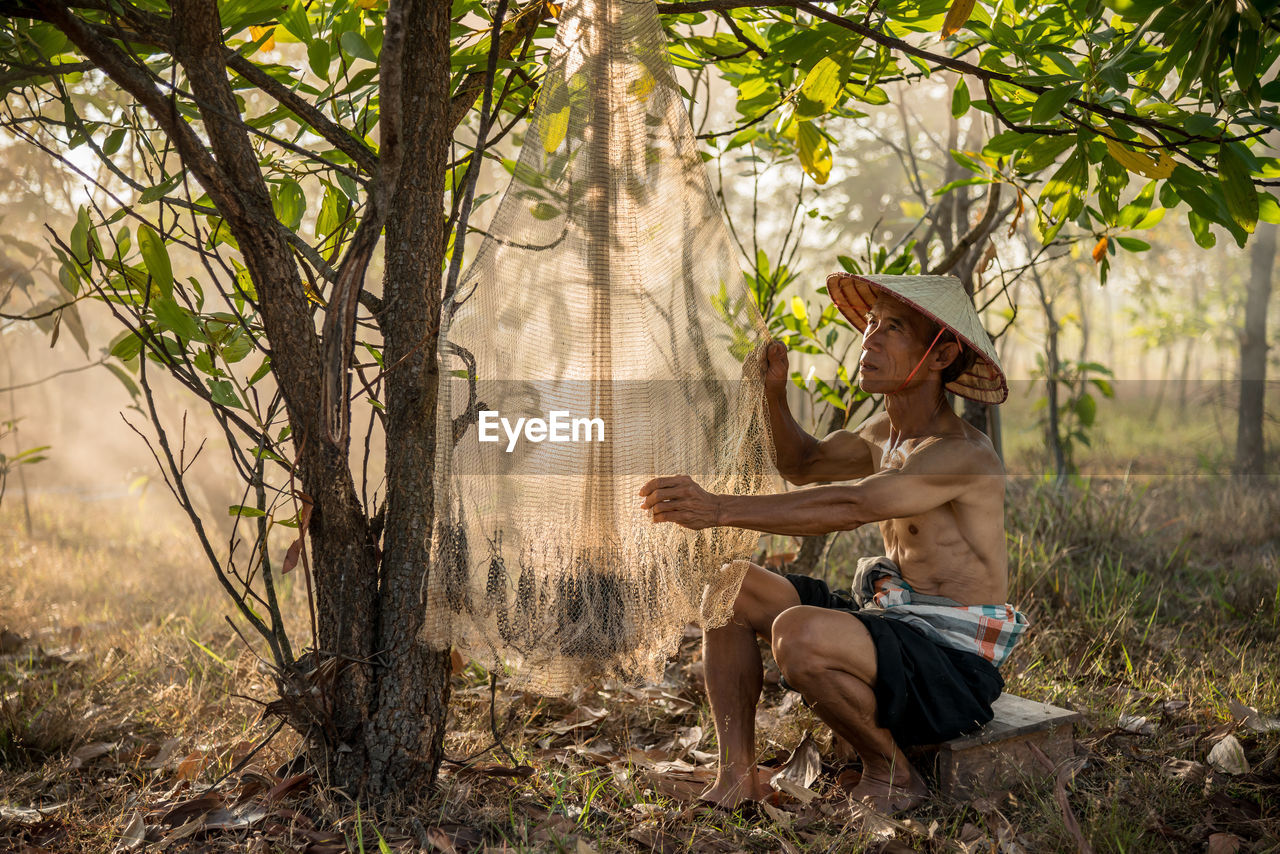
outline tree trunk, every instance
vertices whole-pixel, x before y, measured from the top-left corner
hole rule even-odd
[[[440,320],[441,274],[446,239],[441,204],[444,193],[444,168],[453,133],[447,114],[449,99],[449,5],[431,0],[410,0],[404,9],[405,33],[402,91],[402,103],[405,149],[397,188],[387,216],[383,300],[388,310],[382,318],[387,372],[387,513],[377,619],[376,695],[365,731],[369,754],[369,787],[380,795],[417,791],[433,784],[441,758],[449,688],[449,654],[430,651],[418,637],[425,610],[421,595],[428,566],[434,505],[433,482],[438,371],[435,355]]]
[[[1276,250],[1276,229],[1274,225],[1259,223],[1250,254],[1251,272],[1248,286],[1243,330],[1240,339],[1241,365],[1235,474],[1241,478],[1257,478],[1265,475],[1265,453],[1263,427],[1264,417],[1267,349],[1266,332],[1267,311],[1272,288],[1272,272]]]

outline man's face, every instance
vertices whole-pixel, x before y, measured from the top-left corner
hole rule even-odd
[[[917,311],[888,295],[881,294],[867,313],[868,323],[864,332],[859,374],[859,387],[867,393],[891,393],[898,390],[925,354],[931,339],[929,321]],[[923,367],[916,374],[917,379],[923,375],[927,368]]]

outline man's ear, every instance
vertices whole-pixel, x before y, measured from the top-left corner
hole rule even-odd
[[[931,361],[931,368],[942,371],[960,357],[960,344],[953,339],[941,343],[935,347]]]

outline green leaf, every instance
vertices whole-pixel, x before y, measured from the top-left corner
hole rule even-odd
[[[159,201],[180,184],[183,178],[183,174],[180,170],[179,172],[167,178],[159,184],[149,188],[141,193],[138,199],[139,204],[150,204]]]
[[[1092,427],[1096,418],[1097,405],[1095,400],[1091,394],[1084,393],[1075,401],[1074,410],[1081,424],[1085,427]]]
[[[264,357],[263,361],[251,376],[247,384],[250,387],[252,387],[269,373],[271,366],[269,357]]]
[[[1258,195],[1253,185],[1248,164],[1239,149],[1243,147],[1238,143],[1220,145],[1218,161],[1219,176],[1229,212],[1233,221],[1248,233],[1254,232],[1259,216],[1259,204]]]
[[[70,238],[70,244],[74,257],[82,264],[87,264],[89,260],[89,234],[91,226],[88,212],[86,207],[82,205],[78,208],[76,222],[71,231]]]
[[[302,189],[298,182],[289,177],[281,182],[279,187],[273,195],[273,208],[278,219],[289,231],[297,230],[300,224],[306,208],[306,200]]]
[[[231,382],[227,380],[215,379],[206,380],[210,389],[212,401],[217,404],[233,408],[244,408]]]
[[[228,364],[234,364],[244,359],[253,349],[253,345],[248,335],[241,330],[236,330],[234,337],[222,347],[221,356]]]
[[[330,63],[330,51],[328,43],[317,38],[307,44],[308,63],[313,73],[323,80],[328,78],[328,71]]]
[[[809,72],[800,88],[797,99],[795,115],[799,119],[810,119],[824,114],[833,108],[839,100],[843,89],[843,80],[844,74],[840,64],[833,56],[827,56],[817,63]]]
[[[134,332],[123,332],[111,345],[109,354],[123,361],[129,361],[138,355],[142,346],[142,341]]]
[[[1155,197],[1156,182],[1154,180],[1147,183],[1135,198],[1118,211],[1115,221],[1117,225],[1123,228],[1132,228],[1148,216]]]
[[[991,156],[1010,155],[1025,148],[1041,136],[1015,131],[1005,131],[991,138],[983,148],[983,153]]]
[[[171,262],[164,240],[148,225],[144,223],[138,227],[138,244],[144,263],[153,283],[157,286],[165,298],[172,299],[173,286],[174,282]]]
[[[1063,135],[1059,136],[1044,136],[1036,139],[1024,149],[1022,153],[1014,162],[1015,169],[1021,173],[1028,174],[1040,171],[1050,165],[1065,151],[1069,149],[1077,143],[1077,138],[1073,135]]]
[[[876,106],[884,105],[889,103],[889,98],[886,92],[879,86],[869,86],[851,83],[847,87],[851,96],[859,101]]]
[[[265,511],[258,508],[241,505],[230,505],[228,509],[229,516],[250,518],[255,517],[262,517],[266,515]]]
[[[379,59],[363,36],[358,31],[346,31],[340,35],[340,44],[344,52],[353,57],[376,63]]]
[[[1119,236],[1112,238],[1124,249],[1131,252],[1140,252],[1149,250],[1152,246],[1144,241],[1132,238]]]
[[[964,77],[960,77],[953,92],[952,103],[951,108],[953,117],[958,118],[965,114],[969,110],[971,102],[970,94]]]
[[[1259,219],[1262,221],[1275,224],[1280,222],[1280,203],[1277,202],[1276,198],[1269,193],[1261,192],[1259,195]]]
[[[198,338],[200,334],[195,319],[187,310],[170,297],[157,297],[151,300],[150,306],[158,323],[165,329],[174,332],[184,344]]]
[[[1216,237],[1210,228],[1209,220],[1192,210],[1187,210],[1187,216],[1188,224],[1192,233],[1193,238],[1200,247],[1206,249],[1213,248],[1216,243]]]
[[[117,128],[108,135],[102,146],[102,150],[105,155],[110,156],[118,152],[122,144],[127,131],[125,128]]]
[[[1081,90],[1081,84],[1071,84],[1040,94],[1031,111],[1030,117],[1032,122],[1038,124],[1046,122],[1058,115],[1069,101],[1079,95]]]

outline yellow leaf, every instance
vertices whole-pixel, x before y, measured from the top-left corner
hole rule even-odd
[[[1162,151],[1156,156],[1134,150],[1111,138],[1105,140],[1108,151],[1115,160],[1130,171],[1151,178],[1168,178],[1175,166],[1175,162],[1167,153]],[[1151,141],[1147,138],[1143,137],[1144,141]]]
[[[968,20],[975,6],[975,0],[953,0],[945,19],[941,33],[942,38],[946,38],[958,32]]]
[[[794,296],[791,301],[792,314],[803,323],[807,318],[807,310],[804,301],[798,296]]]
[[[802,168],[817,184],[826,184],[832,165],[832,156],[826,139],[818,129],[809,121],[797,122],[797,138],[799,154]]]
[[[560,110],[546,116],[542,132],[544,150],[549,154],[554,153],[564,141],[568,131],[570,108],[566,106]]]
[[[630,94],[637,99],[642,101],[647,99],[649,95],[656,86],[656,80],[653,75],[646,70],[641,76],[630,84],[628,88]]]
[[[270,34],[266,40],[259,48],[260,51],[267,51],[271,50],[275,47],[274,26],[266,27],[250,26],[251,39],[255,41],[264,36]]]

